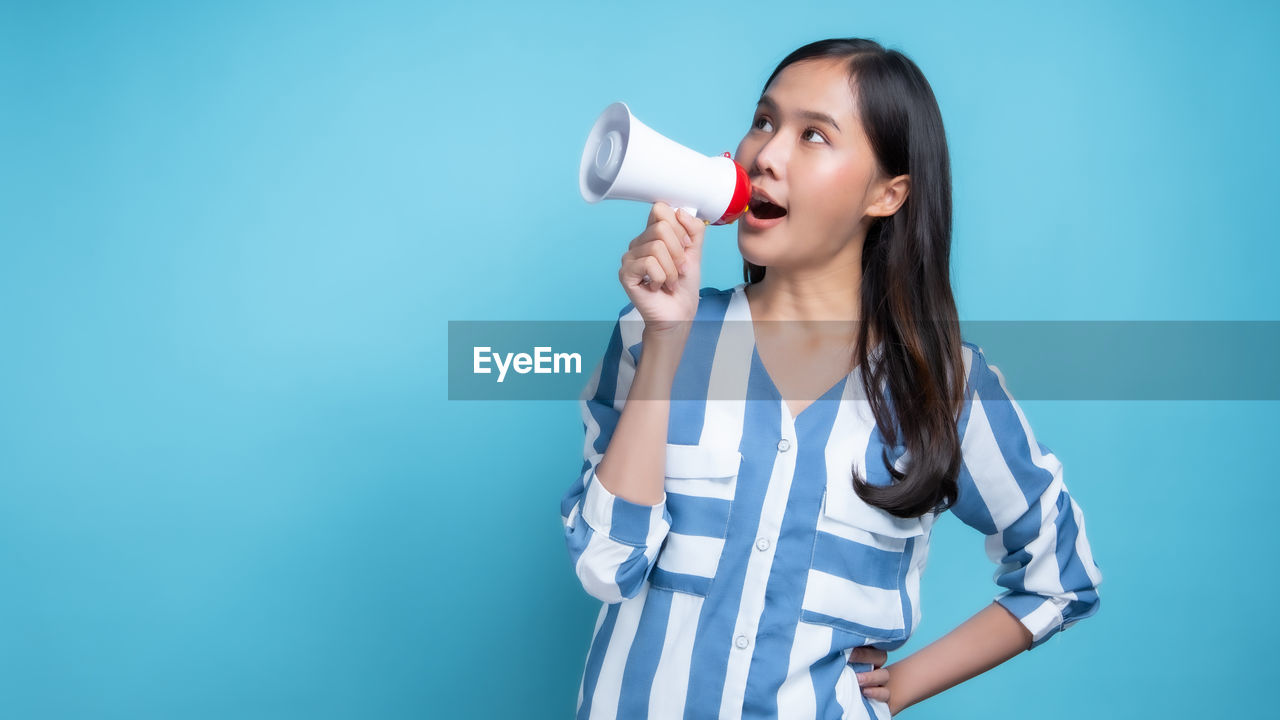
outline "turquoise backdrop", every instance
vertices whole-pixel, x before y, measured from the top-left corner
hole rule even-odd
[[[1274,3],[1133,2],[445,3],[380,2],[0,3],[0,718],[569,718],[598,604],[575,582],[561,535],[558,502],[581,465],[582,430],[575,401],[449,401],[445,363],[448,320],[612,320],[627,298],[617,282],[618,257],[645,222],[645,204],[582,201],[575,174],[588,128],[607,103],[624,99],[649,126],[708,155],[737,147],[765,78],[790,49],[827,36],[867,36],[909,54],[931,80],[948,130],[955,185],[954,282],[962,319],[1280,320],[1275,228],[1280,12]],[[1040,717],[1252,717],[1266,715],[1278,628],[1267,620],[1278,589],[1273,532],[1277,402],[1028,400],[1022,404],[1040,440],[1060,457],[1105,577],[1100,612],[1039,648],[901,713],[912,718]],[[938,526],[923,589],[924,622],[900,657],[934,640],[986,605],[997,591],[979,534],[948,515]],[[734,228],[709,228],[702,284],[725,288],[742,280]],[[1207,346],[1190,361],[1207,373],[1231,372],[1232,361]]]

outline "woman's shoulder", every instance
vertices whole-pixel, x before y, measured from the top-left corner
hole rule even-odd
[[[974,342],[961,339],[961,351],[964,375],[966,382],[966,396],[971,394],[976,376],[985,374],[987,366],[984,353],[982,347]]]
[[[1007,381],[1003,372],[982,347],[976,343],[962,340],[962,353],[966,383],[965,394],[966,398],[972,398],[975,393],[986,402],[1011,399]]]

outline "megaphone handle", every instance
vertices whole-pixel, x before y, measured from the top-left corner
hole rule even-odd
[[[688,207],[682,207],[682,209],[691,216],[698,219],[698,214],[696,208]],[[703,220],[704,226],[711,224],[711,221],[707,220]]]

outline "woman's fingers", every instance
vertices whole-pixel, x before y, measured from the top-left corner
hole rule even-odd
[[[676,211],[667,203],[659,201],[652,205],[647,223],[648,227],[653,225],[660,221],[665,221],[674,225],[680,225],[676,215]]]
[[[888,689],[884,687],[863,687],[862,694],[867,697],[888,703],[890,699],[890,694]]]
[[[691,256],[689,252],[696,242],[700,242],[706,224],[684,211],[677,211],[665,202],[657,202],[652,205],[646,229],[633,239],[621,259],[620,277],[626,287],[644,285],[652,289],[660,288],[670,293],[676,292],[680,278],[689,269],[689,260],[696,260],[700,255]]]
[[[623,256],[622,260],[625,264],[629,258],[651,258],[662,268],[662,279],[650,272],[652,282],[654,287],[666,285],[666,289],[674,291],[680,275],[680,271],[676,259],[672,257],[671,253],[664,241],[660,239],[654,239],[639,247],[627,251]]]
[[[691,241],[681,228],[679,232],[670,224],[665,222],[651,226],[650,230],[664,243],[674,261],[678,264],[684,262],[686,249]]]
[[[887,685],[889,681],[889,670],[881,668],[872,671],[856,673],[858,683],[864,696],[883,701],[888,703],[890,695]]]
[[[870,671],[856,673],[860,685],[864,688],[885,685],[889,680],[889,671],[882,668]]]
[[[658,261],[662,268],[666,283],[655,280],[658,286],[666,285],[668,290],[675,290],[679,275],[677,263],[665,241],[660,239],[655,239],[643,248],[646,253]]]
[[[881,666],[887,661],[887,652],[878,648],[868,647],[858,647],[851,652],[850,662],[868,663],[873,666],[873,670],[856,673],[857,680],[864,696],[885,702],[889,702],[889,691],[887,685],[890,678],[890,673],[888,669]]]
[[[855,647],[851,652],[850,662],[870,663],[874,668],[880,668],[887,660],[887,651],[877,648],[869,646]]]
[[[704,234],[707,223],[681,210],[676,213],[677,221],[680,225],[689,241],[686,247],[691,246],[696,241],[701,240]]]
[[[632,240],[629,245],[629,249],[633,250],[643,246],[655,240],[663,240],[677,264],[684,262],[685,249],[689,247],[693,241],[685,227],[673,216],[670,221],[661,218],[649,224],[646,229]]]
[[[664,286],[668,276],[667,272],[656,258],[652,256],[644,256],[642,259],[645,276],[649,278],[648,286],[652,289],[657,289]]]
[[[647,285],[651,288],[655,289],[662,286],[667,278],[667,274],[655,257],[647,255],[639,256],[632,256],[624,255],[620,272],[622,280],[626,286],[634,286]],[[650,282],[644,283],[645,276],[649,278]]]
[[[688,246],[691,242],[687,227],[679,217],[685,213],[679,213],[664,202],[657,202],[652,205],[646,225],[646,231],[652,230],[655,225],[666,224],[675,230],[678,244],[682,246]]]

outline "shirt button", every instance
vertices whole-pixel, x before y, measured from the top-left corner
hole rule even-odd
[[[790,446],[790,442],[787,438],[783,438],[779,440],[777,447],[780,451],[785,452],[789,450]]]
[[[755,544],[756,548],[760,551],[766,551],[770,546],[770,542],[768,538],[762,537],[758,538]]]
[[[735,641],[735,645],[740,649],[744,649],[748,647],[749,642],[748,638],[744,635],[738,635]]]

